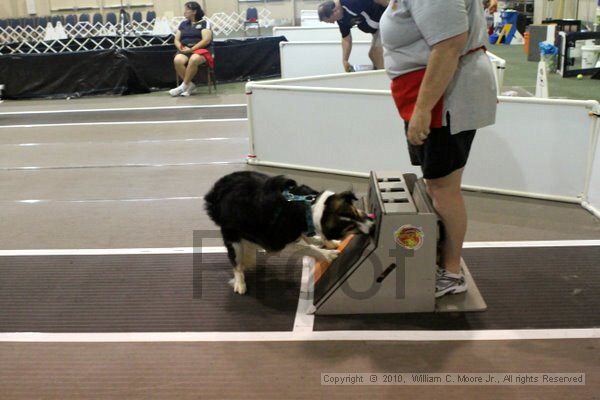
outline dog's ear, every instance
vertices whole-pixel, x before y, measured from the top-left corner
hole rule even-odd
[[[340,198],[341,198],[346,202],[350,204],[354,203],[352,202],[358,200],[354,193],[351,191],[344,191],[339,194]]]
[[[282,175],[272,177],[267,180],[265,184],[265,189],[268,191],[280,191],[289,190],[297,186],[297,182]]]

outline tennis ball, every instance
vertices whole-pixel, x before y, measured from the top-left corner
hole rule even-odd
[[[577,77],[578,80],[582,80],[583,79],[583,75],[582,74],[578,74]]]

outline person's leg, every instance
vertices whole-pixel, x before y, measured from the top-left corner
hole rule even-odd
[[[207,60],[202,56],[195,54],[193,54],[190,58],[186,71],[184,82],[185,89],[180,96],[186,97],[191,95],[196,86],[193,82],[193,80],[198,71],[199,66]]]
[[[191,83],[196,74],[198,70],[199,65],[200,65],[207,61],[204,57],[196,54],[193,54],[190,58],[187,67],[185,71],[184,83],[187,87]]]
[[[185,85],[183,81],[185,75],[186,65],[188,62],[188,57],[182,54],[177,54],[174,59],[174,66],[177,74],[183,82],[180,85],[173,89],[169,90],[169,94],[174,97],[180,96],[185,90]]]
[[[373,36],[370,50],[368,55],[373,64],[374,69],[384,69],[383,49],[379,31],[377,31]]]
[[[441,248],[441,259],[442,265],[449,273],[460,274],[460,264],[462,248],[467,226],[467,216],[463,197],[461,191],[461,181],[464,168],[461,168],[441,178],[426,180],[427,191],[433,202],[433,204],[441,219],[444,225],[446,235]]]
[[[183,54],[177,54],[174,59],[174,66],[177,74],[182,81],[184,80],[186,69],[186,65],[188,62],[188,57]]]
[[[375,69],[379,70],[384,68],[383,52],[383,48],[381,47],[372,47],[369,51],[369,57],[371,60]]]

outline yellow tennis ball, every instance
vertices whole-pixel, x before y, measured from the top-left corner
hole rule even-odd
[[[578,80],[582,80],[583,79],[583,75],[582,74],[578,74],[577,77]]]

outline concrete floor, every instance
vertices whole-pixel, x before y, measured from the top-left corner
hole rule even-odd
[[[542,340],[437,342],[305,342],[82,344],[0,343],[0,392],[4,398],[249,398],[271,399],[294,398],[397,398],[404,395],[413,398],[558,398],[600,399],[599,339],[581,340]],[[202,197],[214,181],[228,172],[250,168],[244,163],[248,134],[244,122],[211,122],[169,126],[153,124],[94,126],[0,128],[0,249],[120,248],[141,247],[192,247],[192,230],[215,228],[204,213]],[[488,241],[600,239],[600,221],[577,205],[488,194],[465,192],[470,222],[466,241]],[[478,387],[460,386],[321,387],[320,372],[587,372],[587,386]],[[112,108],[246,103],[241,84],[220,85],[218,94],[173,99],[162,93],[124,97],[95,97],[72,100],[4,102],[0,112],[97,108]],[[359,194],[366,191],[366,180],[307,172],[259,168],[270,173],[283,172],[314,188],[338,190],[352,188]],[[205,141],[213,137],[225,138],[219,142]],[[43,169],[25,169],[32,166],[47,167]]]

